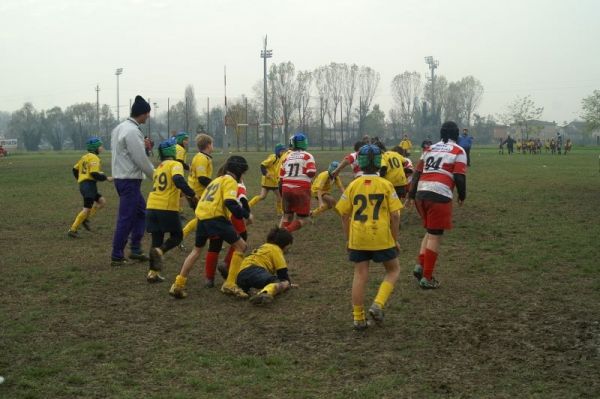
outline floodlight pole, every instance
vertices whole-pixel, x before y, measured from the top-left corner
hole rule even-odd
[[[99,93],[100,89],[98,83],[95,89],[96,93],[96,99],[97,125],[98,134],[100,135],[100,120],[99,101]]]
[[[158,103],[156,102],[153,103],[154,109],[154,117],[155,121],[157,117],[157,111],[159,107]],[[158,130],[157,135],[160,139],[160,133]],[[151,139],[151,132],[149,135],[149,139]]]
[[[117,82],[117,120],[119,123],[120,119],[120,113],[119,94],[119,77],[123,72],[123,68],[118,68],[115,73]]]
[[[435,103],[435,70],[439,65],[439,61],[434,59],[432,56],[427,56],[426,58],[425,56],[425,61],[428,65],[431,72],[431,96],[432,108],[433,112],[436,112]]]
[[[261,51],[261,58],[263,58],[263,65],[264,69],[263,76],[263,124],[267,124],[267,59],[272,57],[272,50],[267,50],[267,35],[265,35],[264,42],[264,47]],[[263,137],[265,141],[265,148],[266,146],[267,129],[265,125],[263,132]]]

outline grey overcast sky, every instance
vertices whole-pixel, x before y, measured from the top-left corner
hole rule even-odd
[[[259,56],[264,34],[269,34],[269,47],[275,53],[270,62],[293,61],[297,69],[311,69],[333,61],[368,65],[381,73],[381,80],[374,102],[380,104],[386,113],[393,104],[389,83],[395,75],[406,70],[428,74],[424,56],[432,55],[440,61],[438,72],[452,81],[471,74],[483,83],[485,91],[479,114],[496,114],[518,95],[531,95],[538,105],[544,106],[543,119],[561,123],[579,116],[581,99],[600,87],[600,23],[600,1],[594,0],[447,0],[372,0],[368,1],[316,0],[202,0],[197,1],[141,0],[0,0],[0,110],[13,111],[29,100],[40,110],[57,105],[63,107],[78,102],[96,102],[95,86],[99,83],[101,102],[116,106],[115,67],[125,68],[120,81],[122,106],[138,93],[156,102],[165,111],[167,97],[182,99],[186,83],[194,86],[199,105],[203,106],[210,95],[211,104],[223,103],[223,66],[227,65],[228,97],[252,94],[252,85],[262,77],[262,61]]]

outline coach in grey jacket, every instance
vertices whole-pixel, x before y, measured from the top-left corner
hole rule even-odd
[[[113,240],[111,259],[111,265],[116,266],[126,263],[124,250],[129,238],[131,252],[129,258],[143,261],[148,259],[141,249],[141,242],[145,229],[145,215],[146,203],[141,191],[141,184],[144,175],[152,179],[154,168],[152,164],[145,153],[144,138],[139,126],[149,118],[151,107],[141,96],[137,96],[132,106],[130,117],[118,125],[111,133],[112,159],[112,174],[115,186],[119,196],[119,206],[117,222]]]

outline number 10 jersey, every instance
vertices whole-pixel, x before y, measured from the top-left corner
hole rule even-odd
[[[446,144],[442,141],[434,144],[424,151],[420,160],[416,167],[416,171],[421,173],[416,191],[426,191],[433,192],[451,199],[453,198],[453,191],[455,184],[453,174],[466,174],[466,165],[467,161],[466,154],[463,148],[450,139]]]

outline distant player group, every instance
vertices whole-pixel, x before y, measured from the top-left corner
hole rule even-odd
[[[318,173],[315,159],[308,151],[307,137],[302,133],[295,133],[287,146],[277,143],[272,154],[261,163],[261,193],[248,201],[243,177],[249,167],[245,157],[231,155],[213,177],[212,153],[214,140],[206,134],[196,136],[197,152],[189,166],[186,161],[188,136],[184,131],[160,143],[157,148],[161,163],[154,169],[152,188],[146,203],[146,231],[151,234],[151,247],[148,256],[137,254],[135,259],[148,261],[149,266],[146,278],[149,283],[159,283],[165,279],[161,274],[166,252],[181,245],[183,238],[195,230],[195,243],[170,288],[169,294],[179,300],[187,297],[186,283],[189,274],[208,246],[205,258],[205,287],[214,287],[216,270],[225,278],[220,290],[225,294],[248,299],[254,304],[270,303],[277,294],[295,286],[290,280],[285,254],[294,241],[292,233],[302,228],[311,219],[332,208],[341,216],[349,259],[355,265],[352,289],[353,328],[364,331],[369,325],[382,325],[384,318],[384,309],[399,276],[399,249],[400,210],[414,203],[426,229],[413,273],[422,289],[435,289],[440,285],[433,275],[442,234],[452,227],[452,203],[454,186],[458,193],[458,204],[462,205],[466,195],[466,152],[456,144],[459,130],[455,122],[445,122],[441,129],[441,140],[425,149],[415,169],[400,145],[388,151],[379,139],[366,137],[355,144],[354,151],[339,162],[332,162],[325,171]],[[103,149],[101,139],[92,136],[87,143],[87,153],[72,167],[83,198],[83,208],[77,215],[68,232],[68,236],[77,238],[79,226],[90,229],[90,219],[106,202],[97,189],[97,182],[114,180],[102,173],[99,154]],[[270,230],[263,245],[247,254],[247,226],[253,222],[252,208],[270,192],[274,193],[277,213],[281,215],[279,226]],[[370,261],[384,264],[384,278],[370,307],[365,312],[364,303]],[[180,214],[186,201],[194,209],[195,217],[182,227]],[[351,166],[354,178],[345,189],[338,174],[347,166]],[[230,245],[224,263],[217,263],[224,242]],[[334,184],[343,193],[337,202],[331,192]],[[311,201],[317,199],[318,206],[311,210]]]

